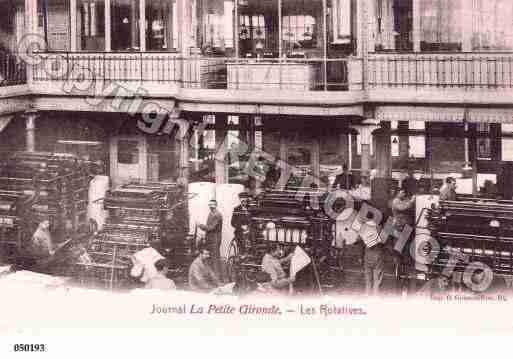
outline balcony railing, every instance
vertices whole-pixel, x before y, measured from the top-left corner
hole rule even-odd
[[[41,53],[41,62],[33,67],[33,82],[63,81],[89,79],[108,81],[151,83],[165,85],[171,84],[184,88],[207,89],[268,90],[273,89],[295,91],[347,91],[349,87],[348,59],[257,59],[213,58],[195,57],[183,58],[173,54],[146,53],[130,54],[96,53]]]
[[[26,66],[24,62],[17,56],[13,54],[6,52],[0,52],[0,87],[11,86],[17,85],[26,84],[27,77],[26,70]]]
[[[369,56],[369,63],[367,71],[369,88],[401,89],[450,89],[473,90],[513,90],[513,54],[427,54],[409,54],[405,55],[389,54],[376,54]]]

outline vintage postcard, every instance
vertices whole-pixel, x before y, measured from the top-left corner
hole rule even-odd
[[[168,346],[185,345],[178,337],[294,337],[364,337],[370,335],[512,335],[513,327],[509,318],[513,297],[513,0],[468,1],[464,0],[0,0],[0,355],[11,359],[27,353],[57,357],[70,345],[78,355],[106,355],[121,347],[130,355],[150,346],[164,355]],[[106,341],[83,349],[73,340],[90,336]],[[209,346],[194,340],[186,345],[210,356]],[[358,348],[379,350],[377,346],[363,342]],[[149,344],[146,339],[175,338]]]

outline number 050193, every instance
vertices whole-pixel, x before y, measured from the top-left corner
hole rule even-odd
[[[13,348],[15,352],[43,352],[46,350],[46,346],[43,344],[14,344],[14,348]]]

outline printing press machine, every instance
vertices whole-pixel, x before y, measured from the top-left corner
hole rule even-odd
[[[50,232],[55,245],[66,240],[66,236],[77,232],[87,225],[88,186],[91,179],[90,171],[84,162],[72,155],[43,152],[17,152],[0,164],[0,197],[2,237],[0,245],[9,262],[13,261],[24,265],[30,261],[30,253],[26,250],[25,246],[30,240],[39,223],[45,220],[50,220]],[[71,225],[71,233],[65,233],[66,222]]]
[[[191,252],[188,235],[187,195],[183,187],[177,184],[165,183],[149,183],[145,184],[128,184],[114,190],[108,191],[104,200],[104,208],[108,211],[109,215],[103,228],[92,240],[88,248],[88,252],[92,259],[92,263],[78,263],[81,283],[99,284],[109,289],[130,287],[136,284],[129,274],[132,264],[130,257],[138,251],[151,246],[157,250],[165,257],[169,258],[175,266],[172,271],[178,282],[184,281],[190,260]]]
[[[485,199],[467,198],[463,201],[440,201],[438,208],[432,208],[428,213],[428,219],[432,237],[438,241],[441,249],[430,269],[433,277],[439,274],[448,266],[451,257],[456,259],[454,281],[461,283],[461,274],[468,268],[470,263],[480,262],[486,264],[493,272],[495,279],[502,277],[509,277],[513,275],[513,201],[501,201]]]
[[[279,191],[275,190],[266,191],[250,201],[247,214],[250,218],[249,232],[240,239],[235,239],[231,246],[230,252],[234,255],[229,258],[230,274],[243,291],[253,289],[261,276],[261,261],[270,244],[278,242],[283,244],[287,252],[299,245],[314,259],[323,289],[336,285],[340,266],[339,259],[340,251],[334,245],[334,230],[335,222],[324,213],[323,206],[328,193],[309,189]],[[314,268],[310,266],[298,274],[296,281],[296,289],[303,291],[314,291],[318,289],[313,272]]]
[[[26,195],[18,194],[11,192],[0,191],[0,259],[7,262],[19,254],[20,251],[23,244],[23,240],[28,235],[24,230],[26,227],[23,216],[23,207],[30,197]]]
[[[242,291],[252,290],[265,276],[261,276],[261,261],[270,243],[281,242],[289,252],[297,245],[301,246],[315,262],[323,291],[361,292],[364,287],[363,261],[364,245],[360,240],[350,245],[359,237],[344,231],[346,226],[351,226],[351,220],[343,223],[335,221],[325,211],[325,204],[330,205],[337,214],[346,206],[342,198],[332,202],[328,192],[307,188],[299,188],[295,190],[277,191],[273,190],[264,192],[250,201],[247,214],[250,218],[249,232],[241,240],[234,239],[229,252],[233,254],[228,260],[228,266],[231,277],[237,282]],[[401,259],[388,253],[385,258],[383,289],[387,292],[397,293],[407,283],[407,270]],[[310,265],[296,277],[296,289],[302,292],[316,292],[320,289],[316,282],[314,268]],[[365,202],[354,199],[353,207],[356,214]]]

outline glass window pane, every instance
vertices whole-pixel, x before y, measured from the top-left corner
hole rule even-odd
[[[139,23],[139,0],[111,0],[111,36],[112,42],[111,46],[113,51],[139,51],[140,47],[139,36],[140,38]]]
[[[462,51],[462,43],[466,8],[470,2],[461,0],[420,0],[420,16],[421,28],[420,32],[421,42],[421,49],[424,51]]]
[[[47,1],[38,0],[38,22],[39,32],[44,35],[47,42],[47,49],[50,51],[70,51],[70,25],[69,0],[45,0]]]
[[[513,138],[503,138],[501,142],[502,144],[502,161],[513,161]]]
[[[501,124],[502,133],[513,133],[513,124]]]
[[[139,150],[137,141],[121,140],[118,143],[118,162],[121,164],[135,164],[139,163]]]
[[[409,157],[414,158],[425,158],[425,149],[426,145],[425,140],[425,136],[409,136]]]
[[[207,0],[200,3],[200,10],[198,14],[199,44],[203,53],[208,55],[213,54],[228,56],[233,55],[235,43],[235,2],[232,0]],[[252,21],[247,16],[239,20],[241,24],[248,24]],[[241,25],[241,31],[248,28]]]
[[[78,50],[95,51],[103,51],[105,48],[105,5],[103,0],[79,0],[77,3],[77,35],[78,39],[77,44]]]
[[[177,2],[176,1],[158,0],[146,0],[146,45],[148,50],[153,51],[165,51],[176,50],[178,46]]]
[[[24,31],[24,3],[22,2],[16,3],[12,1],[8,1],[5,5],[4,11],[0,11],[0,45],[2,50],[8,49],[12,52],[17,52],[18,42],[22,39]]]
[[[472,1],[472,49],[475,51],[509,51],[513,50],[513,28],[512,24],[513,12],[513,2],[510,0],[493,0],[481,1]]]

